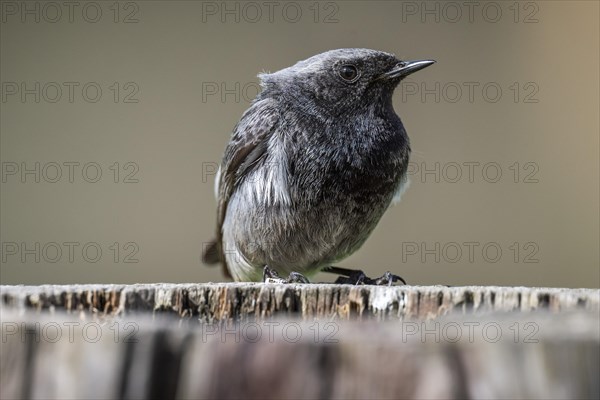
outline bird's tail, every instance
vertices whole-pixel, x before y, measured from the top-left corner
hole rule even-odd
[[[202,258],[202,262],[208,265],[212,265],[220,263],[220,254],[219,247],[217,241],[214,239],[208,243],[205,243],[203,250]]]

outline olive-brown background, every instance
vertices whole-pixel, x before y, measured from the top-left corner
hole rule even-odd
[[[2,284],[170,282],[221,281],[220,269],[206,269],[199,260],[202,244],[214,234],[213,174],[232,128],[257,91],[257,72],[277,70],[316,53],[342,47],[368,47],[392,52],[405,59],[434,58],[438,63],[414,75],[395,92],[394,104],[412,139],[411,187],[399,205],[390,209],[364,247],[340,265],[365,268],[373,276],[390,269],[414,284],[467,284],[599,287],[599,2],[538,1],[534,2],[393,2],[223,2],[161,1],[54,3],[1,1],[1,156],[3,173],[1,191]],[[23,168],[34,169],[39,162],[39,183],[34,173],[21,175]],[[102,174],[98,181],[94,181],[98,167]],[[74,165],[71,183],[68,165]],[[96,88],[103,90],[95,103]]]

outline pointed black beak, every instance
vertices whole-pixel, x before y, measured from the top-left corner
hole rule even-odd
[[[414,61],[403,61],[399,63],[395,66],[389,71],[383,74],[381,77],[387,79],[398,78],[398,77],[402,79],[411,74],[429,66],[437,62],[433,60],[416,60]]]

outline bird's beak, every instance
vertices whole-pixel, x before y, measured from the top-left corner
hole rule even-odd
[[[382,78],[388,79],[397,78],[404,78],[409,75],[420,70],[429,66],[437,62],[433,60],[416,60],[414,61],[402,61],[395,66],[389,71],[383,74]]]

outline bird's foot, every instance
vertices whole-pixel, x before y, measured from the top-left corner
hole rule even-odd
[[[402,284],[406,285],[406,281],[402,277],[392,274],[388,271],[378,278],[368,278],[363,271],[331,266],[323,269],[324,272],[328,272],[340,275],[335,282],[337,284],[349,284],[358,285],[363,284],[384,286],[383,285],[391,286],[396,282],[402,282]]]
[[[278,273],[273,269],[267,266],[265,266],[263,270],[263,282],[266,283],[311,283],[306,277],[301,274],[297,272],[291,272],[287,279],[280,277]]]

